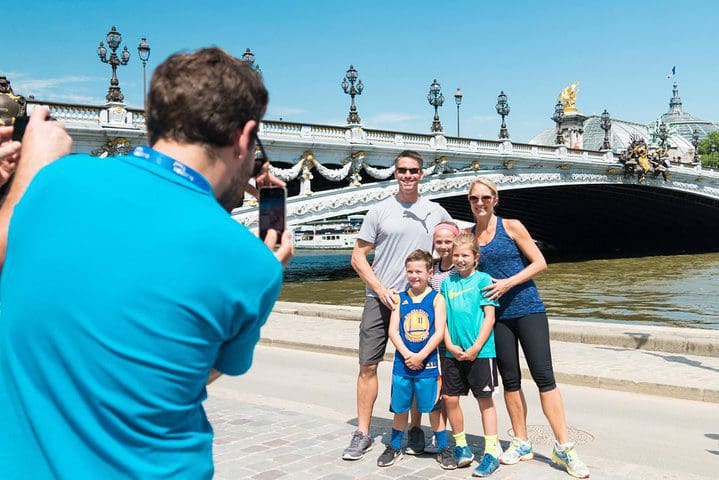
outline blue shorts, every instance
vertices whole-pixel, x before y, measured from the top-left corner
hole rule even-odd
[[[394,413],[402,413],[409,412],[412,406],[413,398],[416,398],[416,404],[419,412],[424,413],[428,413],[434,410],[439,403],[439,377],[421,378],[410,378],[397,375],[393,375],[391,394],[391,401],[390,410]]]

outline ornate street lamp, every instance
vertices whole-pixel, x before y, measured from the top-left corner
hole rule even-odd
[[[692,138],[691,142],[694,148],[694,155],[693,159],[694,163],[698,163],[699,161],[698,147],[699,139],[699,133],[697,129],[693,130]]]
[[[110,63],[112,70],[112,75],[108,92],[106,96],[106,101],[121,103],[124,101],[124,96],[121,92],[116,72],[119,65],[127,65],[130,57],[130,53],[126,45],[118,58],[116,52],[122,40],[122,37],[114,25],[106,37],[107,43],[111,50],[111,54],[108,60],[106,56],[107,50],[104,46],[103,42],[100,42],[97,52],[100,59],[103,63]]]
[[[462,100],[463,96],[461,91],[458,87],[454,95],[455,100],[457,108],[457,137],[461,136],[460,135],[460,107]]]
[[[557,132],[556,141],[557,145],[564,145],[564,138],[562,134],[562,123],[565,117],[564,108],[561,101],[558,101],[555,106],[554,115],[552,116],[552,120],[557,123]]]
[[[661,142],[660,146],[664,147],[664,145],[668,137],[668,133],[667,126],[663,123],[665,122],[661,122],[659,126],[658,133],[659,138]]]
[[[435,111],[432,125],[431,132],[442,132],[443,130],[442,126],[439,119],[438,111],[438,107],[442,106],[444,101],[444,97],[441,91],[441,87],[435,78],[432,84],[431,84],[429,92],[427,96],[428,102],[433,106]]]
[[[358,81],[358,72],[351,64],[341,84],[344,93],[350,95],[351,99],[351,104],[347,121],[349,125],[359,125],[361,121],[357,109],[355,102],[355,95],[361,95],[364,87],[360,78]]]
[[[257,73],[261,75],[261,71],[259,65],[255,65],[255,56],[250,49],[251,48],[246,48],[246,49],[241,58],[241,60],[247,62]]]
[[[508,139],[509,135],[505,121],[505,117],[510,113],[510,107],[508,103],[507,95],[502,91],[501,91],[498,97],[496,108],[497,113],[502,117],[502,121],[499,135],[499,139]]]
[[[143,103],[146,110],[146,100],[147,96],[146,91],[146,65],[148,60],[149,60],[151,49],[147,42],[145,37],[142,37],[137,49],[138,51],[138,55],[142,63],[143,73]]]
[[[600,126],[604,132],[604,139],[602,147],[602,150],[611,150],[611,146],[609,138],[609,132],[611,128],[611,120],[610,115],[606,109],[605,109],[601,115],[601,121]]]

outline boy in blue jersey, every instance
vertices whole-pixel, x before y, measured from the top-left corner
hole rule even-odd
[[[441,383],[438,353],[438,346],[444,337],[446,312],[444,299],[428,285],[432,270],[432,257],[429,252],[419,249],[412,252],[405,261],[409,290],[399,293],[397,303],[399,307],[392,311],[390,319],[389,336],[397,351],[394,358],[391,403],[391,410],[394,414],[391,441],[376,463],[382,467],[391,466],[402,457],[401,443],[408,420],[408,414],[415,399],[418,412],[429,413],[430,423],[435,434],[439,451],[437,459],[443,469],[455,469],[456,465],[451,450],[447,445],[446,431],[439,428],[440,413],[438,402]]]

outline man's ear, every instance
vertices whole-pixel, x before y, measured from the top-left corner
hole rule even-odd
[[[256,132],[258,124],[256,120],[249,120],[240,130],[239,128],[235,147],[239,156],[243,158],[247,158],[247,153],[250,146],[254,144]],[[254,156],[254,150],[252,153]]]

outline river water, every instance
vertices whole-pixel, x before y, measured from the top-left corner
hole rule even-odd
[[[540,293],[551,318],[680,326],[719,329],[719,253],[550,263],[547,271],[536,278]],[[348,305],[362,305],[364,298],[364,286],[349,265],[350,251],[304,251],[300,250],[287,268],[285,282],[280,299],[286,301]]]

